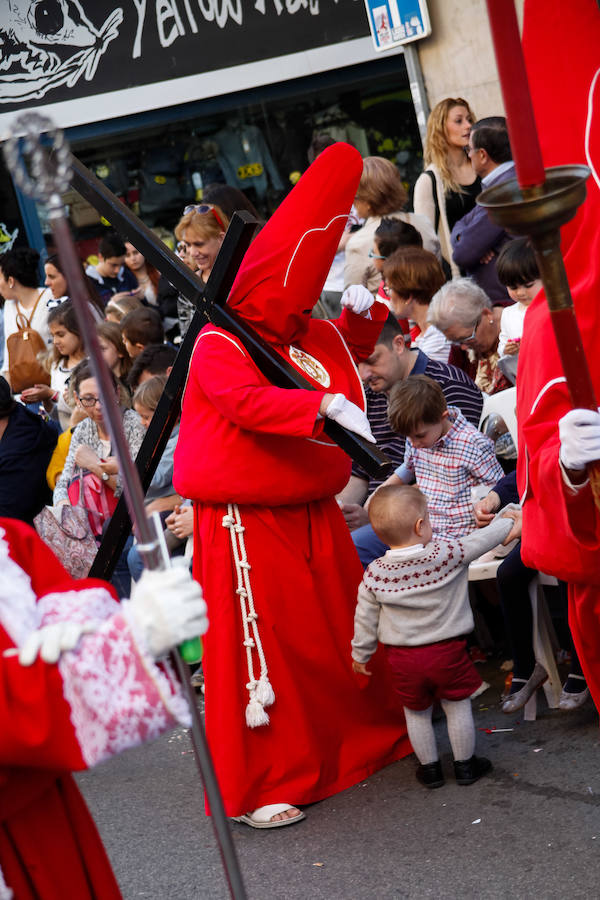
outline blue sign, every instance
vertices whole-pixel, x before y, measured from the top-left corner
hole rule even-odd
[[[383,51],[426,37],[431,33],[431,25],[425,0],[365,0],[370,28],[376,51]]]

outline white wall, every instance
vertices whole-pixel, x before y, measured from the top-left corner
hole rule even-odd
[[[485,0],[427,0],[432,28],[432,36],[416,43],[430,107],[446,97],[462,97],[469,102],[477,118],[493,115],[503,115],[504,111],[488,22]],[[516,0],[517,15],[521,24],[524,0]]]

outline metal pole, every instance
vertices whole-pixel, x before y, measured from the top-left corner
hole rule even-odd
[[[403,52],[409,79],[409,84],[421,140],[423,147],[425,142],[427,120],[429,116],[430,110],[417,48],[415,43],[409,43],[404,45]]]

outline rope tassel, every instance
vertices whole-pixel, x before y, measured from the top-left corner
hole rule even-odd
[[[249,695],[249,700],[245,712],[247,727],[254,728],[269,724],[269,716],[264,708],[275,703],[275,695],[268,677],[268,670],[257,623],[258,617],[254,605],[254,601],[250,581],[250,573],[251,567],[248,561],[244,539],[245,528],[242,524],[239,509],[236,504],[229,504],[227,513],[222,520],[222,525],[229,530],[233,557],[235,564],[237,579],[236,593],[239,598],[244,638],[242,644],[246,652],[248,672],[248,681],[246,685]],[[257,655],[260,669],[259,679],[255,679],[253,652]]]

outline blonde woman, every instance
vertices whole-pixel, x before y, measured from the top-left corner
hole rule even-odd
[[[424,153],[425,170],[417,179],[414,190],[414,212],[426,217],[434,227],[440,242],[442,254],[454,278],[461,274],[452,257],[450,234],[455,223],[474,207],[476,198],[481,190],[481,181],[472,168],[467,152],[471,127],[475,121],[475,117],[467,101],[461,98],[446,98],[435,106],[428,119]]]

